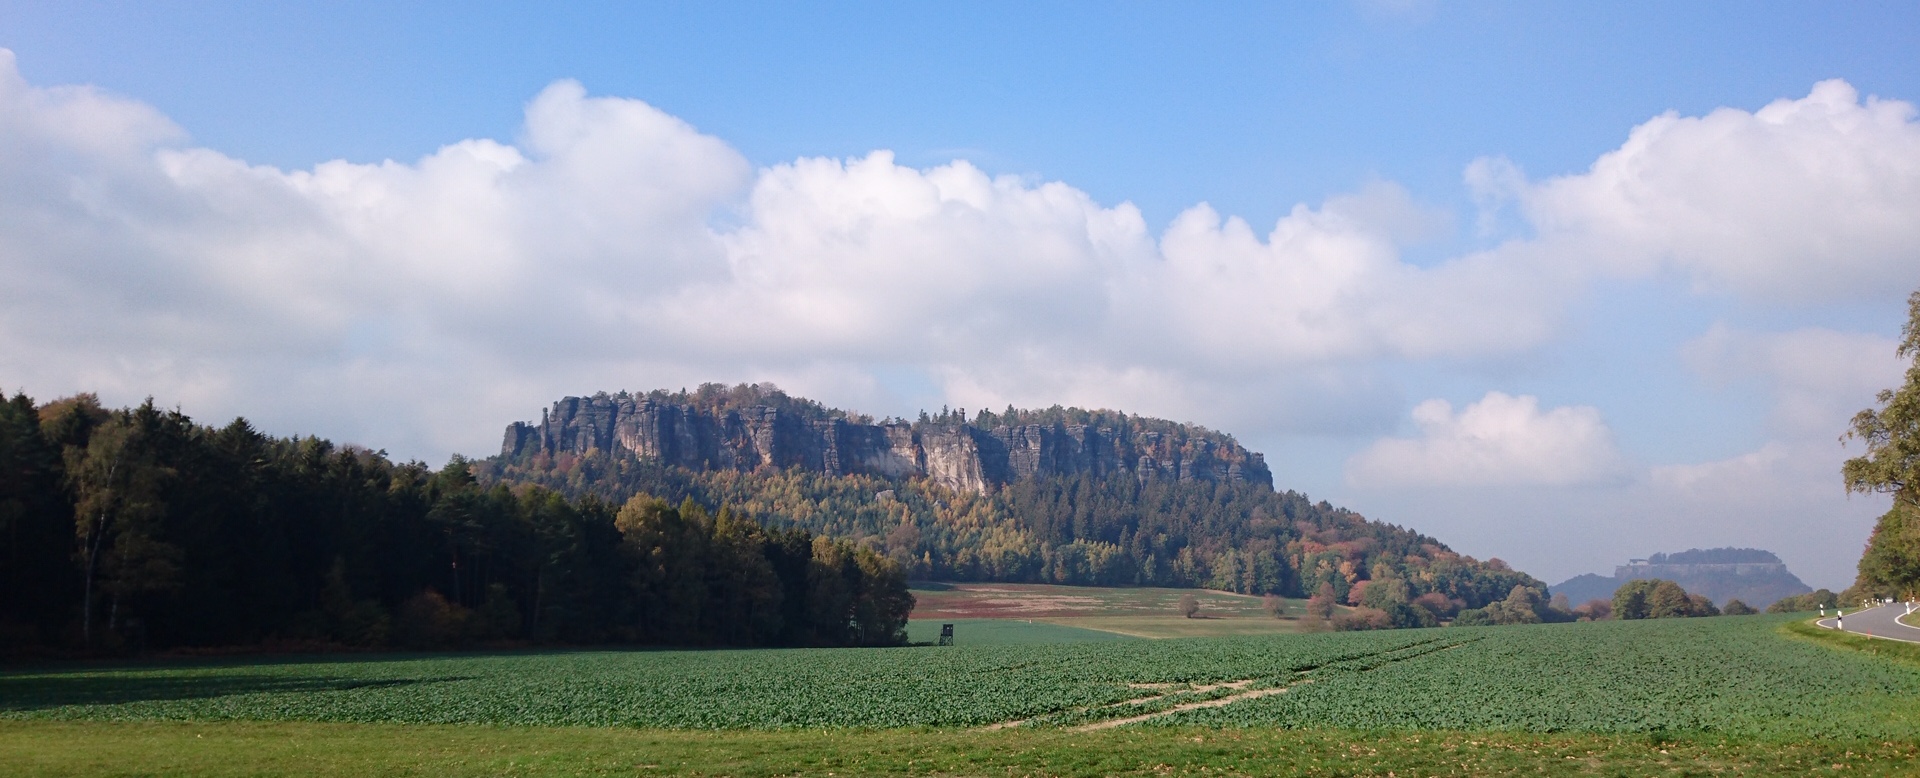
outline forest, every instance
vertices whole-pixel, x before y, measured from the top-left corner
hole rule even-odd
[[[9,654],[104,653],[247,646],[447,648],[523,644],[818,646],[898,644],[913,605],[908,579],[1204,587],[1354,606],[1343,622],[1353,629],[1423,626],[1454,618],[1505,624],[1554,618],[1542,583],[1499,562],[1458,555],[1433,538],[1259,483],[1057,475],[1022,479],[979,494],[952,490],[925,479],[823,474],[799,468],[697,470],[604,453],[471,461],[457,456],[441,469],[311,437],[275,439],[240,418],[218,429],[148,403],[112,410],[87,394],[41,403],[18,393],[0,407],[0,649]]]
[[[900,643],[912,604],[902,566],[864,546],[800,529],[766,528],[729,508],[635,494],[615,503],[589,495],[571,498],[537,486],[482,485],[458,456],[444,468],[390,461],[384,453],[307,438],[269,438],[241,419],[215,429],[148,402],[133,409],[106,409],[90,394],[40,404],[18,393],[0,405],[0,651],[13,655],[97,653],[245,646],[442,648],[523,643],[691,645],[883,645]]]
[[[536,452],[475,461],[471,469],[482,484],[535,485],[572,497],[620,502],[637,493],[728,507],[760,524],[849,540],[891,558],[913,579],[1047,583],[1076,585],[1204,587],[1248,594],[1314,597],[1364,610],[1352,623],[1386,627],[1423,626],[1513,600],[1515,606],[1490,612],[1550,614],[1545,584],[1494,559],[1482,561],[1456,553],[1434,538],[1255,481],[1142,478],[1127,472],[1038,474],[976,494],[943,488],[926,478],[890,478],[861,474],[830,475],[798,467],[688,468],[619,449]],[[1180,439],[1232,439],[1201,428],[1112,412],[1059,408],[981,413],[970,421],[984,427],[1007,423],[1122,423]],[[755,387],[708,385],[693,393],[641,395],[718,411],[754,403],[823,419],[867,417]],[[931,423],[965,422],[964,412],[944,410]]]

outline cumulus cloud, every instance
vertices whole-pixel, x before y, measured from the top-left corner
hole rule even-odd
[[[1487,286],[1473,258],[1424,270],[1401,261],[1398,246],[1445,229],[1446,218],[1386,182],[1287,214],[1266,234],[1198,204],[1156,238],[1131,204],[1103,205],[1068,184],[990,175],[963,160],[925,170],[899,166],[885,150],[849,160],[807,158],[755,171],[728,145],[638,100],[592,97],[576,82],[558,81],[531,100],[518,141],[459,140],[416,162],[327,162],[302,171],[263,167],[189,144],[179,128],[138,102],[88,89],[29,86],[1,54],[0,262],[14,283],[0,293],[5,378],[44,393],[96,389],[126,401],[149,391],[203,413],[241,413],[413,451],[486,450],[490,421],[522,415],[557,393],[726,380],[784,379],[797,389],[872,395],[879,372],[915,370],[947,394],[1028,403],[1118,403],[1225,424],[1257,416],[1259,398],[1297,398],[1295,417],[1338,428],[1328,410],[1379,415],[1383,393],[1321,390],[1365,385],[1368,360],[1518,353],[1543,342],[1556,316],[1551,300]]]
[[[1377,489],[1351,504],[1372,517],[1405,517],[1413,526],[1461,551],[1483,557],[1495,554],[1551,584],[1585,573],[1607,574],[1626,559],[1661,552],[1732,545],[1767,549],[1779,554],[1796,574],[1813,586],[1839,589],[1849,585],[1869,529],[1891,501],[1883,495],[1845,497],[1836,469],[1842,452],[1830,437],[1824,442],[1772,443],[1716,461],[1651,467],[1619,486],[1580,488],[1577,495],[1553,486],[1453,489]]]
[[[1763,310],[1835,302],[1889,306],[1920,281],[1920,125],[1910,104],[1861,96],[1838,80],[1756,110],[1654,117],[1584,172],[1537,180],[1496,157],[1466,171],[1485,237],[1519,226],[1525,236],[1440,262],[1408,263],[1403,248],[1453,231],[1453,220],[1388,181],[1296,208],[1262,226],[1198,203],[1162,227],[1064,183],[995,175],[966,161],[912,169],[882,150],[851,159],[801,158],[757,169],[729,145],[639,100],[590,96],[581,84],[560,80],[533,97],[517,138],[458,140],[417,161],[333,161],[294,171],[261,166],[192,144],[186,132],[149,106],[92,88],[32,86],[0,48],[0,353],[0,387],[41,397],[95,390],[122,404],[150,395],[209,421],[243,413],[274,434],[309,432],[428,458],[489,452],[500,427],[562,394],[763,380],[846,407],[909,414],[920,405],[1099,405],[1195,421],[1257,439],[1309,433],[1346,441],[1390,429],[1406,408],[1395,375],[1549,355],[1596,279],[1677,279]],[[1433,399],[1413,409],[1414,436],[1376,441],[1345,464],[1352,495],[1475,552],[1525,560],[1529,551],[1499,545],[1555,516],[1567,566],[1659,549],[1625,542],[1685,547],[1744,533],[1787,554],[1849,562],[1878,503],[1859,498],[1836,509],[1839,425],[1900,375],[1887,337],[1809,328],[1770,333],[1718,325],[1682,349],[1685,363],[1714,386],[1756,381],[1773,397],[1766,445],[1722,461],[1637,468],[1618,448],[1599,410],[1492,392],[1461,409]]]
[[[1382,439],[1353,457],[1348,464],[1348,479],[1356,485],[1374,487],[1568,486],[1618,482],[1627,474],[1626,464],[1598,410],[1588,405],[1542,409],[1537,397],[1492,392],[1456,413],[1449,401],[1430,399],[1413,408],[1412,418],[1419,430],[1418,437]]]
[[[1749,450],[1715,459],[1630,469],[1605,488],[1587,488],[1575,499],[1552,487],[1404,491],[1381,488],[1366,507],[1396,515],[1420,515],[1420,527],[1464,549],[1501,554],[1537,575],[1556,580],[1587,572],[1606,572],[1622,559],[1654,552],[1729,545],[1755,546],[1775,551],[1810,584],[1838,589],[1851,583],[1854,564],[1875,518],[1889,506],[1886,495],[1846,495],[1839,474],[1841,463],[1860,449],[1844,447],[1835,439],[1853,413],[1873,404],[1876,391],[1899,384],[1903,377],[1892,338],[1814,328],[1761,333],[1719,324],[1680,349],[1685,362],[1710,386],[1756,390],[1766,401],[1765,440]],[[1460,455],[1418,439],[1387,442],[1368,452],[1393,451],[1402,459],[1447,461]],[[1547,537],[1553,541],[1515,549],[1516,538]],[[1355,460],[1392,474],[1399,463]]]
[[[1654,120],[1588,173],[1533,184],[1516,171],[1477,178],[1487,198],[1507,197],[1539,224],[1539,237],[1424,266],[1405,261],[1401,247],[1450,231],[1450,219],[1385,181],[1287,213],[1266,230],[1198,203],[1156,233],[1130,203],[1104,204],[1068,184],[993,175],[965,161],[917,170],[880,151],[852,159],[803,158],[755,170],[732,146],[638,100],[591,96],[574,81],[558,81],[531,99],[515,140],[462,139],[416,161],[328,162],[296,171],[260,166],[191,144],[183,130],[140,102],[87,88],[31,86],[0,49],[0,273],[0,383],[44,396],[94,389],[121,403],[152,394],[202,417],[245,413],[276,432],[310,431],[430,457],[488,451],[495,427],[563,393],[764,379],[841,404],[910,414],[913,400],[985,406],[1069,403],[1118,406],[1252,433],[1370,431],[1392,422],[1400,391],[1380,377],[1386,364],[1522,358],[1552,344],[1597,266],[1625,267],[1592,236],[1620,231],[1635,253],[1685,263],[1713,283],[1770,291],[1741,273],[1850,277],[1861,269],[1805,271],[1808,234],[1835,245],[1832,262],[1886,270],[1908,225],[1884,216],[1910,197],[1912,109],[1890,101],[1858,102],[1836,85],[1756,112]],[[1714,243],[1736,220],[1790,213],[1812,227],[1756,255],[1767,272],[1727,260],[1755,247],[1740,235]],[[1685,167],[1704,143],[1714,166],[1747,165],[1763,182],[1756,205],[1693,201],[1735,195],[1700,183],[1719,167]],[[1798,189],[1831,157],[1836,173],[1820,181],[1821,198],[1867,202],[1863,211],[1836,222]],[[918,383],[932,396],[901,399],[897,385]]]
[[[1801,304],[1898,296],[1920,284],[1920,164],[1920,127],[1911,103],[1861,96],[1848,82],[1831,80],[1816,84],[1806,98],[1778,100],[1754,112],[1724,107],[1699,118],[1666,113],[1634,128],[1623,146],[1600,157],[1588,171],[1531,184],[1509,163],[1494,158],[1476,163],[1467,178],[1483,203],[1515,199],[1542,244],[1598,273],[1636,277],[1667,268],[1686,274],[1699,289],[1768,302]]]

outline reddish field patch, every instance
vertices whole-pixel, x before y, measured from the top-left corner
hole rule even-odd
[[[1262,598],[1208,590],[1160,588],[1117,588],[995,583],[915,583],[913,590],[917,603],[911,617],[917,620],[948,619],[1044,619],[1093,616],[1140,616],[1176,614],[1180,596],[1192,594],[1201,602],[1201,615],[1223,618],[1266,616]]]

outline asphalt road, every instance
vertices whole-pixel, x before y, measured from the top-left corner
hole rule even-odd
[[[1895,622],[1896,618],[1906,613],[1905,606],[1897,603],[1856,612],[1844,612],[1842,619],[1846,631],[1911,642],[1920,642],[1920,629]],[[1819,626],[1831,628],[1835,626],[1835,618],[1828,618],[1818,621]],[[1908,621],[1920,622],[1920,611],[1916,611],[1916,616]]]

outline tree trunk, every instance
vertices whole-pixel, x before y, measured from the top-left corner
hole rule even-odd
[[[532,604],[526,623],[527,634],[530,638],[537,634],[544,598],[544,567],[536,570],[534,581]]]
[[[91,553],[89,553],[83,578],[83,644],[91,648],[91,601],[93,578],[93,562]]]
[[[463,599],[459,566],[458,545],[454,545],[451,551],[451,567],[453,583],[453,600],[455,605],[464,605]]]
[[[104,534],[105,516],[104,512],[99,515],[90,536],[85,560],[83,596],[83,642],[87,647],[91,647],[92,597],[97,559]]]

